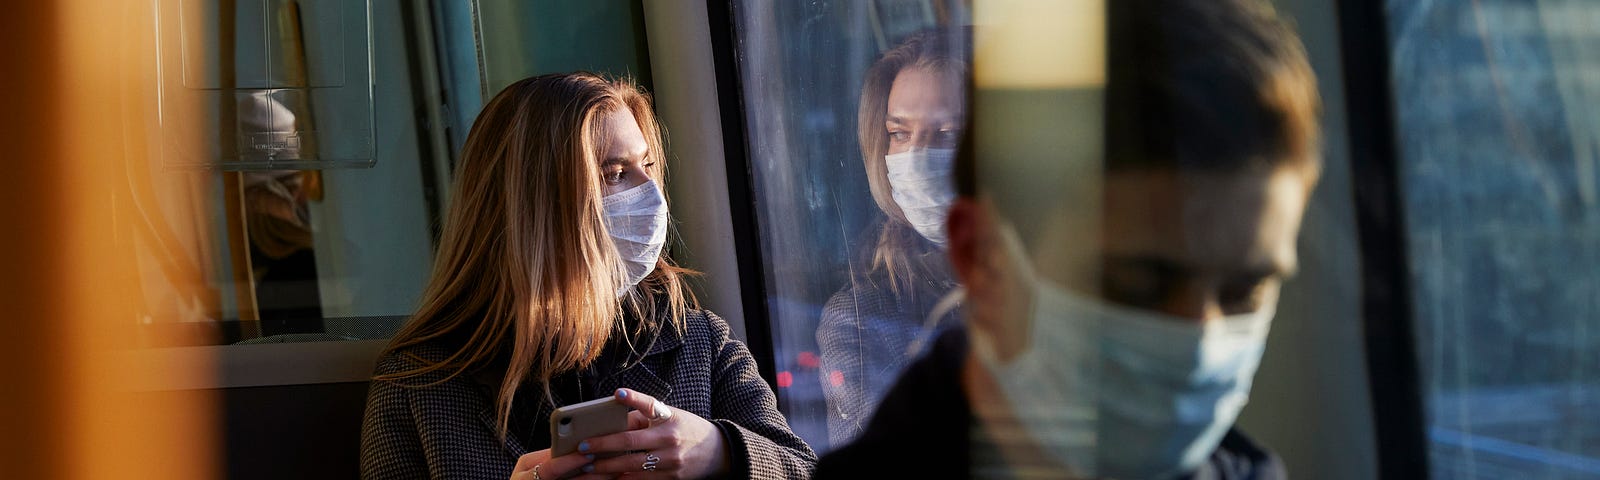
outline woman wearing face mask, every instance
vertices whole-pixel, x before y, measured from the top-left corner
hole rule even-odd
[[[858,131],[863,161],[874,201],[884,216],[868,233],[874,245],[851,263],[851,283],[831,297],[825,306],[817,334],[821,355],[822,384],[829,406],[829,438],[835,446],[848,442],[866,425],[879,399],[924,342],[933,337],[939,327],[956,323],[935,304],[955,286],[945,255],[944,218],[955,196],[951,178],[954,148],[962,130],[964,83],[969,76],[966,30],[932,30],[912,35],[873,64],[865,77],[858,115]]]
[[[539,76],[510,85],[486,105],[470,132],[457,169],[452,199],[433,274],[416,316],[397,334],[379,360],[362,430],[362,478],[510,478],[520,480],[629,476],[687,478],[716,476],[796,478],[808,476],[816,456],[788,427],[746,347],[729,336],[729,327],[717,316],[699,309],[680,280],[686,274],[661,252],[668,237],[669,216],[660,182],[665,168],[661,137],[647,97],[630,83],[577,73]],[[574,454],[551,458],[548,418],[554,408],[611,395],[632,408],[629,432],[587,439]]]

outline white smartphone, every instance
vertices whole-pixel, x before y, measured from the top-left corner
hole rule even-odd
[[[555,457],[575,452],[582,441],[591,438],[626,431],[628,427],[628,414],[631,409],[618,401],[615,397],[609,396],[603,398],[557,408],[551,415],[550,421],[551,435],[551,456]]]

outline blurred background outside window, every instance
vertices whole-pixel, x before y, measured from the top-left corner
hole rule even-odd
[[[1600,122],[1600,3],[1567,0],[1418,2],[1390,0],[1388,6],[1397,133],[1416,330],[1434,478],[1600,478],[1600,302]]]

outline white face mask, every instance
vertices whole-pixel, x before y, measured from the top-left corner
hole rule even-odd
[[[610,236],[626,266],[626,283],[619,292],[619,296],[636,285],[652,272],[656,265],[665,242],[668,223],[668,210],[663,193],[652,179],[642,184],[624,191],[605,196],[602,200],[605,222]]]
[[[1253,376],[1260,362],[1275,306],[1200,324],[1193,320],[1113,305],[1074,292],[1025,271],[1034,295],[1028,347],[1006,364],[999,363],[989,339],[980,334],[973,336],[974,353],[993,376],[1033,443],[1078,474],[1128,479],[1163,478],[1192,472],[1207,460],[1246,403]],[[1013,253],[1022,252],[1014,231],[1002,234]]]
[[[955,151],[951,149],[923,149],[887,155],[885,161],[893,198],[907,220],[918,233],[931,242],[941,247],[946,243],[945,223],[948,212],[955,199],[955,193],[952,177]]]

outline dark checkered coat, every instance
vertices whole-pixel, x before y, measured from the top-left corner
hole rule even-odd
[[[916,340],[930,344],[939,331],[960,324],[959,309],[953,309],[939,320],[932,331],[925,331],[927,317],[937,302],[957,285],[953,282],[944,280],[916,282],[914,292],[899,297],[889,290],[886,278],[876,282],[866,278],[853,280],[851,285],[834,294],[825,305],[816,334],[821,356],[821,382],[828,406],[828,427],[831,446],[841,446],[853,440],[867,424],[883,396],[915,357],[912,347]]]
[[[738,478],[808,478],[817,459],[812,450],[792,431],[776,407],[776,397],[758,373],[755,361],[743,342],[730,338],[727,324],[712,313],[696,310],[686,314],[684,335],[666,327],[654,341],[641,362],[601,381],[597,392],[626,387],[654,396],[670,405],[695,414],[718,425],[728,443],[730,458],[736,460],[732,473]],[[496,439],[493,400],[466,374],[434,386],[419,389],[376,380],[371,387],[362,432],[362,477],[366,479],[508,479],[517,458],[528,452],[511,436],[505,443]],[[392,353],[379,359],[377,374],[401,371],[416,366],[401,353]],[[441,348],[423,347],[408,352],[429,360],[440,360],[449,353]],[[440,372],[404,381],[408,385],[426,384],[446,376]],[[548,417],[548,405],[536,414]]]

